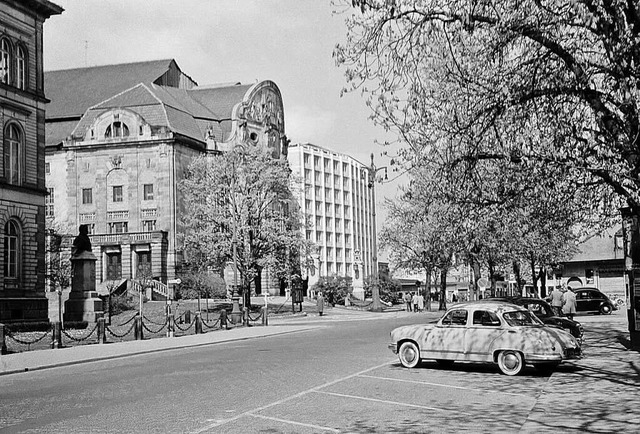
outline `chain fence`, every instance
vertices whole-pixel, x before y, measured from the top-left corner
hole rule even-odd
[[[72,341],[77,342],[82,342],[86,341],[90,337],[91,337],[98,327],[98,323],[96,323],[89,333],[84,336],[78,337],[72,336],[74,335],[70,333],[66,330],[62,329],[61,332],[62,334]]]

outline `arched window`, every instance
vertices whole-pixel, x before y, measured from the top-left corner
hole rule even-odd
[[[22,161],[23,157],[23,135],[21,129],[15,123],[11,123],[5,130],[4,141],[4,175],[8,183],[13,184],[21,184],[23,172],[23,165]]]
[[[21,243],[20,230],[18,224],[14,220],[10,220],[5,224],[4,231],[4,276],[7,278],[19,278],[20,262],[20,257]]]
[[[0,41],[0,82],[7,84],[11,83],[11,55],[12,51],[10,41],[6,38],[2,38]]]
[[[112,138],[125,137],[129,136],[129,129],[127,125],[119,121],[115,121],[107,127],[105,133],[105,138]]]
[[[27,52],[25,48],[19,45],[16,50],[16,87],[23,90],[27,89],[27,67],[28,61]]]

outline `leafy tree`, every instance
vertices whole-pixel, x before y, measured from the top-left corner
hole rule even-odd
[[[640,6],[636,3],[601,0],[485,0],[428,0],[420,2],[405,0],[354,0],[349,3],[360,10],[349,17],[347,42],[335,48],[336,61],[345,67],[350,90],[359,89],[367,95],[375,120],[385,128],[397,131],[403,145],[399,155],[408,168],[424,174],[427,164],[446,182],[448,197],[484,206],[494,204],[521,207],[523,201],[538,203],[556,195],[571,212],[567,218],[587,229],[597,223],[608,224],[625,202],[637,215],[640,210],[640,160],[638,151],[640,138],[639,75]]]
[[[398,303],[399,301],[396,294],[403,289],[400,281],[386,277],[380,277],[376,278],[368,277],[364,279],[364,283],[365,297],[372,297],[372,290],[371,288],[374,284],[378,287],[380,299],[387,303]]]
[[[286,159],[272,157],[268,150],[249,145],[238,145],[231,150],[220,154],[203,156],[194,160],[190,166],[187,176],[180,186],[188,213],[183,217],[185,254],[188,261],[202,269],[222,269],[227,262],[234,260],[234,250],[240,281],[240,290],[243,295],[246,307],[250,305],[251,282],[255,285],[256,292],[261,292],[261,271],[267,267],[277,273],[292,269],[289,260],[296,255],[284,255],[285,250],[296,251],[303,242],[300,226],[299,210],[289,188],[290,172]]]
[[[352,293],[352,280],[350,277],[336,276],[331,276],[329,277],[326,276],[318,278],[320,279],[314,284],[313,289],[317,292],[321,291],[322,292],[327,303],[332,305],[339,304],[344,304],[344,300]]]
[[[179,298],[194,299],[204,297],[223,298],[227,298],[227,289],[224,280],[220,275],[210,271],[195,269],[186,266],[180,274],[181,282],[178,294]]]
[[[46,272],[45,277],[49,285],[52,290],[59,288],[63,290],[71,286],[72,270],[70,259],[71,255],[70,244],[71,237],[60,233],[56,227],[50,226],[47,231],[46,240]]]

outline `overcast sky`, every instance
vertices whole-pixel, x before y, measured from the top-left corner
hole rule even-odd
[[[293,143],[308,142],[350,155],[368,166],[373,151],[377,167],[387,165],[386,157],[381,157],[382,147],[374,144],[375,140],[384,141],[384,132],[367,121],[369,112],[360,94],[349,94],[340,98],[340,90],[345,84],[343,71],[335,66],[332,54],[335,44],[345,39],[345,13],[336,15],[329,0],[52,0],[66,10],[61,15],[52,17],[45,22],[44,70],[50,70],[173,58],[184,72],[201,85],[231,82],[253,83],[264,80],[273,80],[281,90],[284,104],[286,133]],[[378,185],[378,198],[395,194],[395,185]],[[382,224],[383,211],[379,204],[378,229]]]

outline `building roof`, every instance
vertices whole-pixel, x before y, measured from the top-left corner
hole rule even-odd
[[[578,247],[579,251],[566,263],[573,262],[605,261],[608,260],[624,260],[624,251],[622,243],[622,227],[620,225],[606,230],[598,234],[594,234],[583,242]]]
[[[115,95],[140,83],[152,83],[157,81],[173,67],[179,69],[173,59],[158,60],[123,64],[98,66],[45,72],[45,87],[48,98],[51,102],[46,107],[46,120],[70,118],[80,118],[87,109]]]

